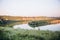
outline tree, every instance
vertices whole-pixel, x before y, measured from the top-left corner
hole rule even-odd
[[[50,24],[45,20],[41,20],[39,21],[32,21],[28,23],[28,25],[34,28],[37,27],[46,25]],[[38,27],[38,29],[39,29],[39,28]]]
[[[0,17],[0,26],[5,26],[7,23],[7,21],[3,18]]]
[[[0,17],[0,26],[9,26],[10,27],[14,25],[14,23],[19,22],[21,21],[11,20],[5,20],[4,18]],[[12,24],[12,25],[11,26],[11,24]]]

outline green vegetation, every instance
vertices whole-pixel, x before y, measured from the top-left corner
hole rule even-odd
[[[50,31],[46,30],[48,31],[38,30],[29,30],[19,29],[15,29],[11,28],[12,26],[16,24],[16,25],[21,23],[22,22],[24,21],[18,21],[10,20],[0,19],[0,40],[60,40],[60,31],[56,31],[54,32]],[[51,23],[47,23],[49,22],[45,20],[42,20],[38,21],[34,21],[27,23],[32,27],[36,27],[50,24]],[[19,22],[19,23],[18,24],[18,22]],[[10,28],[10,26],[11,26],[11,27]]]
[[[45,31],[41,30],[43,31],[39,30],[41,31],[37,30],[27,30],[19,29],[15,29],[8,27],[0,27],[0,40],[60,40],[60,31],[58,32],[59,31],[54,32],[50,31]]]
[[[29,26],[34,27],[42,26],[50,24],[51,23],[47,23],[49,22],[45,20],[41,20],[39,21],[33,21],[28,23]]]
[[[8,20],[3,20],[1,21],[0,22],[0,26],[14,26],[12,25],[10,24],[14,24],[20,21]]]
[[[4,18],[0,18],[0,26],[4,26],[3,27],[7,26],[11,27],[15,24],[19,24],[16,22],[20,22],[22,21],[10,20],[5,20]]]

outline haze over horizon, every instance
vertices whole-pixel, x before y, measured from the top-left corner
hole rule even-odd
[[[60,0],[0,0],[0,15],[4,15],[17,16],[42,16],[55,17],[60,17]]]

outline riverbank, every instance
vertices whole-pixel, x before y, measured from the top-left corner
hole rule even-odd
[[[60,31],[54,31],[54,32],[46,30],[47,31],[45,31],[41,30],[43,31],[39,30],[31,30],[19,29],[14,29],[10,27],[0,27],[0,40],[60,40]]]

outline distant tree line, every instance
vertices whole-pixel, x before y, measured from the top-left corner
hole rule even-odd
[[[47,21],[45,20],[42,20],[38,21],[32,21],[27,24],[32,27],[37,27],[46,25],[51,24]]]
[[[19,22],[21,21],[11,20],[5,20],[4,18],[0,17],[0,26],[5,26],[9,24],[16,23],[14,22]]]

